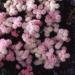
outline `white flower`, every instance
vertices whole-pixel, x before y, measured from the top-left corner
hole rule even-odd
[[[54,10],[59,8],[59,4],[58,4],[53,0],[51,1],[49,7],[50,5],[50,10],[53,11],[54,11]]]
[[[26,3],[27,9],[28,11],[32,10],[32,9],[34,6],[34,0],[28,0]]]

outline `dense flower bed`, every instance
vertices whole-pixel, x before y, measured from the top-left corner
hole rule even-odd
[[[67,51],[68,51],[65,45],[64,46],[65,41],[67,44],[70,40],[69,35],[69,31],[66,29],[62,28],[61,29],[59,24],[61,21],[61,17],[59,9],[60,5],[59,4],[57,0],[37,0],[39,1],[33,0],[7,0],[4,4],[4,6],[6,10],[6,12],[0,12],[0,46],[0,62],[3,63],[3,61],[9,61],[13,62],[16,61],[19,63],[14,66],[17,68],[18,71],[21,67],[22,65],[23,69],[19,72],[19,75],[33,75],[32,68],[32,64],[36,65],[42,65],[43,63],[43,67],[46,69],[53,69],[55,67],[59,67],[61,62],[65,62],[68,57],[69,59],[70,55]],[[8,37],[9,38],[5,38],[1,37],[4,35],[10,35],[11,37],[16,39],[21,38],[21,40],[20,40],[15,43],[14,42],[13,40]],[[21,36],[20,33],[21,31],[19,30],[17,31],[18,28],[21,28],[22,30]],[[22,16],[17,14],[21,13],[22,11],[24,15]],[[36,58],[33,60],[34,56]],[[2,65],[1,68],[3,65],[2,63]]]

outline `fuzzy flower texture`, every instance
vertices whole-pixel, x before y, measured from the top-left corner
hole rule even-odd
[[[6,12],[0,12],[0,64],[2,64],[2,66],[0,65],[1,69],[4,65],[3,62],[5,61],[9,61],[13,63],[13,62],[17,61],[17,63],[15,65],[16,69],[21,71],[17,74],[20,75],[33,75],[32,68],[32,64],[38,66],[43,64],[43,67],[46,69],[53,69],[55,67],[59,67],[61,62],[65,62],[70,56],[70,55],[67,51],[67,49],[64,43],[68,43],[70,39],[68,33],[69,35],[69,31],[66,29],[60,28],[60,26],[59,24],[61,20],[61,17],[59,9],[60,5],[59,4],[57,0],[23,0],[8,0],[4,3],[4,7],[6,10]]]

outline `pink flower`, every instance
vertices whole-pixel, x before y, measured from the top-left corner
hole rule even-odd
[[[27,1],[25,0],[13,0],[16,1],[18,3],[23,3]]]
[[[25,29],[25,32],[27,32],[31,35],[33,35],[37,32],[39,32],[41,24],[40,20],[32,20],[28,22]]]
[[[49,59],[46,59],[44,64],[44,68],[47,69],[53,69],[54,67],[55,65],[56,67],[57,59],[53,54],[50,58],[49,56]]]
[[[30,66],[29,66],[28,65],[26,69],[22,69],[20,73],[18,74],[21,75],[33,75],[32,68],[30,71],[30,69],[32,67]],[[30,68],[29,68],[28,67],[30,67]]]
[[[52,23],[55,23],[58,22],[56,23],[60,22],[61,18],[61,17],[58,11],[55,11],[51,12],[51,10],[47,16],[46,14],[45,21],[47,24],[48,25],[52,25]]]
[[[37,19],[41,19],[42,15],[43,15],[47,12],[46,11],[43,7],[43,5],[39,5],[38,8],[37,8],[33,10],[33,14],[35,14]]]
[[[18,60],[24,60],[28,58],[29,54],[29,50],[19,50],[21,51],[16,51],[16,53]]]
[[[1,24],[0,29],[0,30],[2,33],[3,34],[9,33],[11,30],[12,29],[3,25],[5,24]]]
[[[66,59],[70,57],[70,54],[68,53],[66,53],[66,48],[64,47],[63,46],[62,50],[57,51],[57,54],[61,62],[62,60],[62,62],[66,61]]]
[[[41,19],[42,15],[41,17],[41,10],[39,9],[35,9],[34,11],[33,9],[33,14],[36,14],[36,18],[39,19]]]
[[[33,75],[33,73],[28,71],[29,70],[24,70],[23,72],[23,69],[19,75]]]
[[[2,60],[4,58],[8,51],[7,52],[7,48],[11,43],[11,41],[10,40],[0,39],[0,60]]]
[[[21,42],[19,42],[14,46],[14,50],[20,50],[23,45]]]
[[[17,38],[19,36],[17,32],[16,31],[12,31],[11,34],[13,36]]]
[[[29,65],[32,63],[32,56],[30,54],[29,56],[26,60],[26,64]]]
[[[4,21],[6,17],[6,13],[2,12],[0,12],[0,24]]]
[[[5,53],[6,53],[6,49],[11,43],[11,41],[10,40],[0,39],[0,52]]]
[[[15,61],[15,57],[13,52],[11,51],[9,51],[6,57],[6,60],[9,61]]]
[[[46,56],[49,58],[53,55],[54,51],[53,47],[52,49],[51,47],[47,53],[46,51]]]
[[[42,44],[38,46],[38,50],[39,52],[38,53],[40,54],[44,54],[47,49],[43,44]]]
[[[6,12],[0,12],[0,33],[1,31],[0,40],[0,62],[3,62],[4,62],[4,60],[13,62],[16,61],[17,61],[16,65],[17,70],[22,70],[19,73],[19,75],[33,75],[32,68],[31,64],[37,65],[41,65],[43,64],[45,69],[52,69],[56,66],[60,64],[60,62],[64,62],[66,59],[70,57],[70,54],[66,52],[66,48],[62,46],[64,42],[68,42],[69,38],[68,35],[69,33],[67,29],[65,29],[59,28],[59,23],[61,19],[60,13],[58,9],[59,7],[59,3],[57,3],[57,0],[38,0],[39,2],[39,4],[36,4],[35,0],[7,0],[4,4],[5,9],[6,7]],[[50,33],[52,32],[56,33],[56,35],[51,37]],[[35,56],[35,60],[33,61],[34,56]],[[18,32],[18,31],[22,33],[21,34],[19,33]],[[24,69],[21,69],[21,65],[22,67]],[[2,67],[3,63],[1,65]],[[16,43],[15,41],[16,39]]]
[[[67,29],[59,29],[58,33],[56,37],[59,41],[60,40],[67,41],[68,39],[68,33],[69,33]]]
[[[48,49],[52,47],[54,44],[55,43],[53,39],[47,38],[46,37],[44,43],[45,45]]]
[[[12,26],[15,30],[17,27],[21,27],[22,23],[21,24],[22,18],[20,17],[15,18],[17,17],[13,18],[13,26]]]
[[[30,35],[27,33],[23,33],[22,36],[23,41],[27,43],[29,43]]]
[[[26,2],[27,10],[30,11],[35,7],[35,3],[34,5],[35,0],[27,0]]]
[[[56,43],[55,46],[56,49],[60,49],[62,47],[63,43],[64,42],[60,41]]]

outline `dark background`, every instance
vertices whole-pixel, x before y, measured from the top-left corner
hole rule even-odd
[[[65,28],[67,28],[69,31],[69,35],[71,38],[71,39],[70,43],[66,44],[65,44],[68,48],[68,50],[71,55],[70,59],[69,59],[65,62],[60,64],[62,65],[58,68],[54,68],[53,70],[46,70],[42,68],[44,67],[40,66],[36,66],[38,67],[33,66],[34,74],[37,75],[75,75],[75,13],[74,9],[75,7],[71,4],[71,0],[62,0],[64,1],[60,2],[60,6],[61,4],[60,8],[62,19],[61,24],[60,22],[60,27]],[[16,71],[15,66],[15,61],[14,63],[6,62],[5,61],[5,65],[4,69],[0,69],[0,75],[3,71],[4,72],[6,73],[3,75],[17,75],[18,72]],[[5,0],[0,0],[0,11],[5,11],[5,9],[3,7],[3,2],[7,1]],[[71,14],[72,12],[72,16]]]

